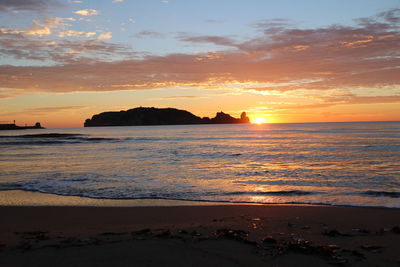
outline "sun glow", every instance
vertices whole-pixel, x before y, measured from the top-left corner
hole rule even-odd
[[[253,123],[258,124],[262,124],[266,123],[266,119],[263,117],[257,117],[253,119]]]

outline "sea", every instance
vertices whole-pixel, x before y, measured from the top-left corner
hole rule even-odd
[[[400,208],[400,122],[348,122],[340,123],[263,124],[193,125],[106,127],[45,129],[41,130],[0,131],[0,190],[22,190],[69,196],[79,196],[98,199],[150,199],[245,203],[282,204],[312,204]]]

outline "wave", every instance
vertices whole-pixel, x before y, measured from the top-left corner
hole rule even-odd
[[[143,136],[131,137],[122,136],[118,137],[91,137],[90,135],[69,133],[44,133],[40,134],[14,135],[0,136],[0,146],[37,145],[67,144],[90,142],[135,142],[140,143],[163,142],[176,142],[199,141],[229,141],[234,140],[238,141],[261,140],[263,141],[275,139],[280,140],[289,138],[285,137],[256,137],[240,136],[230,137],[228,136],[220,137],[150,137]],[[231,156],[240,156],[242,153],[235,153]]]
[[[129,136],[97,137],[86,134],[70,133],[39,133],[41,134],[9,135],[0,136],[0,146],[36,145],[49,145],[72,144],[76,144],[88,142],[135,142],[139,143],[156,142],[167,142],[208,141],[228,141],[235,140],[239,142],[242,141],[263,141],[274,140],[274,141],[287,139],[294,140],[300,138],[295,136],[261,136],[248,136],[244,135],[236,136],[214,136],[210,137],[192,136],[185,136],[173,137],[167,136],[163,137],[143,136]],[[356,150],[362,150],[366,149],[373,150],[390,150],[397,151],[400,149],[400,145],[396,144],[366,144],[368,145],[352,146],[347,149]],[[276,157],[277,155],[261,154],[261,158],[269,158],[272,156]],[[267,151],[272,152],[281,151],[278,148],[272,148]],[[241,153],[233,153],[232,157],[241,155]],[[303,132],[306,130],[289,130],[296,132]],[[288,130],[279,130],[280,134]],[[320,148],[321,150],[328,149],[332,148]],[[324,157],[332,157],[332,155],[328,155]],[[302,156],[303,157],[307,158],[310,156]],[[270,132],[274,132],[274,130],[270,130]],[[289,156],[281,154],[283,156]]]
[[[44,138],[61,139],[59,138],[66,139],[73,139],[86,135],[80,134],[73,134],[55,133],[44,133],[40,134],[34,134],[20,135],[16,135],[0,136],[0,138],[15,138],[20,139],[20,138],[24,139],[29,138],[27,139],[34,138]]]
[[[75,134],[53,133],[46,133],[44,134],[30,134],[26,135],[6,136],[0,136],[0,146],[7,146],[30,145],[41,145],[68,144],[72,144],[88,142],[97,142],[120,141],[124,139],[115,138],[95,137],[91,137],[87,135],[81,134]]]
[[[71,134],[53,133],[47,133],[45,134],[32,134],[17,136],[15,137],[26,138],[76,138],[80,136],[83,136],[83,134]]]
[[[278,196],[298,196],[309,195],[322,194],[322,192],[311,191],[293,190],[286,190],[282,191],[262,191],[236,192],[228,192],[223,195],[225,195],[229,196],[230,195],[259,195]]]
[[[360,192],[357,194],[364,195],[372,197],[383,197],[396,198],[400,198],[400,192],[390,191],[377,191],[370,190],[366,191]]]
[[[4,183],[0,184],[0,191],[17,190],[24,190],[23,187],[23,185],[18,183]]]
[[[106,188],[88,189],[85,190],[74,188],[74,186],[83,182],[91,182],[87,177],[70,177],[68,178],[64,178],[57,181],[33,181],[25,183],[0,183],[0,191],[11,190],[19,190],[34,191],[57,194],[82,196],[98,198],[123,199],[150,198],[163,198],[170,199],[178,197],[184,199],[197,199],[202,197],[245,196],[301,196],[323,194],[323,192],[310,191],[294,190],[270,191],[245,191],[223,192],[217,192],[213,191],[205,192],[198,192],[194,191],[188,192],[158,192],[143,190],[134,190],[130,192],[118,193],[119,189],[110,187]],[[108,196],[101,194],[103,193],[108,193]]]
[[[237,203],[260,204],[295,204],[318,205],[352,206],[398,208],[398,205],[393,202],[386,203],[369,201],[367,202],[353,201],[345,197],[347,195],[356,195],[364,194],[370,197],[385,197],[396,198],[400,197],[400,192],[380,191],[348,192],[335,195],[336,200],[332,200],[327,192],[292,190],[257,192],[248,191],[226,192],[200,192],[190,191],[166,192],[147,190],[130,190],[122,192],[112,187],[106,187],[95,189],[88,189],[84,190],[64,185],[60,187],[60,183],[46,184],[34,183],[0,183],[0,191],[17,190],[32,192],[37,192],[63,196],[73,196],[97,199],[123,200],[146,199],[159,199],[172,200],[195,201]],[[262,199],[264,198],[254,199],[240,196],[271,196],[272,198]],[[79,183],[83,180],[77,179],[66,179],[62,182],[66,182]],[[324,194],[328,197],[313,197],[309,198],[306,196]],[[338,196],[344,196],[343,201],[336,201]]]
[[[293,205],[316,205],[346,207],[359,207],[382,208],[392,208],[399,209],[398,205],[388,204],[383,205],[370,203],[366,204],[362,203],[342,202],[335,203],[337,202],[316,200],[304,201],[295,201],[291,199],[275,201],[271,201],[267,202],[261,201],[235,200],[231,199],[227,200],[221,199],[205,199],[197,197],[192,198],[184,197],[177,195],[161,194],[163,195],[150,194],[152,195],[139,195],[128,197],[129,196],[113,197],[108,197],[90,194],[91,193],[78,193],[56,192],[50,192],[47,190],[29,188],[31,189],[24,188],[20,185],[12,185],[14,186],[4,187],[0,186],[0,191],[14,190],[18,190],[30,192],[34,192],[57,195],[60,196],[74,196],[94,199],[107,200],[134,200],[149,199],[174,200],[204,202],[233,203],[231,204],[255,204],[280,205],[284,204]]]

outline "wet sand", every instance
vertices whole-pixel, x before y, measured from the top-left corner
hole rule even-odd
[[[331,266],[335,265],[350,266],[400,266],[400,209],[282,205],[214,205],[209,206],[130,207],[6,206],[0,206],[0,266],[208,266]]]

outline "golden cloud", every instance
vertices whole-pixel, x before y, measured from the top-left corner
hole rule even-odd
[[[105,33],[99,34],[98,39],[101,40],[107,40],[112,38],[112,34],[111,32],[107,32]]]
[[[85,9],[81,10],[78,10],[73,13],[83,16],[89,16],[98,15],[99,13],[99,11],[94,9]]]

